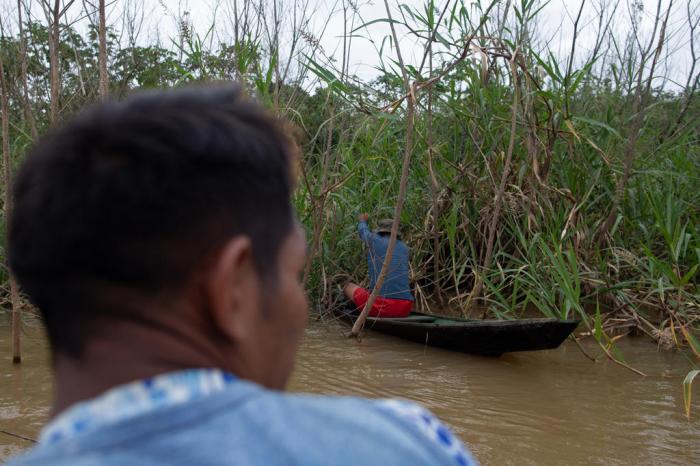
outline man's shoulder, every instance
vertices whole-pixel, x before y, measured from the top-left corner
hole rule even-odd
[[[322,441],[333,451],[340,452],[344,449],[351,448],[356,459],[372,464],[400,464],[465,465],[477,464],[462,444],[443,423],[427,410],[419,405],[405,400],[391,399],[369,400],[362,398],[302,395],[284,395],[283,401],[296,429],[317,431],[319,426],[323,426]]]

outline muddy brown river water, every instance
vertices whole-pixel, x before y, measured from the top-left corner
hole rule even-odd
[[[584,357],[576,346],[567,341],[558,350],[504,355],[500,358],[484,358],[430,348],[371,332],[359,343],[342,336],[348,329],[337,322],[309,322],[290,387],[292,391],[377,397],[400,397],[420,402],[448,423],[484,465],[627,464],[700,465],[700,382],[693,388],[694,404],[689,422],[683,414],[682,379],[691,367],[689,356],[680,352],[660,351],[647,339],[627,338],[618,344],[631,365],[649,374],[645,379],[603,359],[594,363]],[[46,342],[36,323],[26,327],[23,337],[24,360],[21,366],[13,367],[10,360],[9,324],[5,315],[0,315],[0,430],[34,439],[46,419],[51,395],[51,383]],[[27,440],[0,433],[0,462],[32,444]],[[595,345],[584,341],[584,347],[594,354]]]

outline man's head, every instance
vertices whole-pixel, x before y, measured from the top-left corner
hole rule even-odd
[[[377,233],[383,236],[387,236],[391,234],[391,230],[393,225],[393,219],[386,218],[378,221],[377,224],[376,233]],[[398,235],[400,238],[400,229]]]
[[[252,367],[250,377],[273,387],[285,383],[306,316],[306,300],[297,277],[304,263],[305,243],[291,208],[292,170],[295,147],[274,119],[257,104],[244,98],[235,87],[214,87],[139,94],[121,103],[107,102],[87,110],[40,141],[21,168],[14,187],[15,208],[9,229],[11,266],[23,288],[42,313],[54,353],[80,360],[91,344],[109,336],[122,323],[158,328],[168,322],[199,332],[218,344],[222,359],[244,359]]]

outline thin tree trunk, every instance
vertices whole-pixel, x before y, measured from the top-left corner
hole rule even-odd
[[[105,99],[107,97],[109,90],[109,79],[107,67],[107,51],[106,28],[105,0],[99,0],[99,94],[101,99]]]
[[[274,54],[275,58],[274,62],[275,84],[273,90],[273,98],[275,111],[279,111],[279,93],[282,83],[280,83],[280,72],[279,59],[280,55],[279,50],[280,45],[279,40],[279,28],[278,7],[277,0],[273,0],[273,5],[274,13],[273,11],[274,25]]]
[[[383,0],[387,12],[400,66],[403,76],[405,91],[407,93],[406,138],[399,192],[395,209],[388,247],[377,281],[362,311],[352,327],[351,336],[358,336],[363,328],[368,314],[379,294],[388,273],[397,239],[401,213],[406,196],[410,165],[410,160],[413,146],[415,103],[414,87],[411,86],[401,53],[399,43],[391,15],[390,9],[387,0]]]
[[[53,7],[50,3],[50,0],[42,0],[41,4],[47,19],[49,32],[48,36],[50,61],[50,96],[51,100],[50,105],[49,120],[50,126],[57,123],[60,106],[60,52],[59,48],[60,44],[60,19],[67,11],[76,0],[66,0],[62,9],[60,0],[54,0]]]
[[[238,0],[233,0],[234,18],[234,49],[236,54],[235,59],[239,61],[239,55],[241,52],[241,46],[239,38],[239,17],[237,4]],[[240,72],[238,66],[234,66],[234,76],[236,80],[240,80],[241,78]]]
[[[22,319],[21,310],[21,303],[19,295],[19,289],[13,274],[9,274],[10,295],[12,310],[11,326],[12,342],[12,360],[13,364],[20,364],[22,359],[21,352],[21,323]]]
[[[25,119],[29,127],[33,140],[38,139],[38,133],[33,113],[30,106],[30,98],[28,84],[28,78],[27,47],[26,36],[24,32],[22,13],[23,8],[22,4],[22,0],[17,0],[20,47],[20,63],[21,77],[23,92],[22,106],[25,115]]]
[[[51,126],[57,123],[59,109],[60,83],[59,56],[59,37],[60,31],[59,27],[60,11],[60,0],[55,0],[53,8],[48,16],[49,26],[49,44],[50,66],[50,107],[49,120]]]
[[[12,207],[11,178],[11,158],[9,140],[9,113],[8,90],[5,80],[4,67],[2,56],[0,56],[0,109],[2,112],[2,122],[1,126],[2,140],[3,164],[3,174],[5,190],[4,195],[4,213],[6,225],[9,225]],[[8,265],[7,269],[10,279],[10,297],[12,312],[12,322],[11,326],[12,336],[12,361],[16,364],[21,362],[21,321],[19,295],[16,283]],[[7,228],[6,233],[5,243],[7,246]]]

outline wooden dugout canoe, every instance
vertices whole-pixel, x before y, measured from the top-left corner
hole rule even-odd
[[[551,349],[557,348],[574,330],[579,324],[579,320],[560,320],[553,318],[542,318],[507,320],[469,320],[430,315],[417,312],[413,312],[406,318],[379,318],[367,317],[365,328],[423,344],[460,352],[492,356],[498,356],[506,352],[529,351]],[[341,320],[352,324],[358,316],[358,312],[339,309],[334,312]]]

